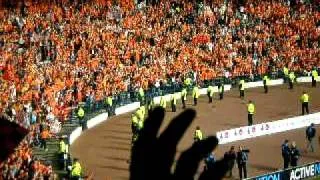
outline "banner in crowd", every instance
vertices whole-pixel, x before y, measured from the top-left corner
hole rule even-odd
[[[315,162],[313,163],[307,164],[305,165],[292,168],[284,170],[271,173],[247,179],[248,180],[298,180],[315,177],[316,176],[320,176],[320,162]]]
[[[272,134],[280,132],[283,132],[308,126],[312,123],[316,124],[320,124],[320,113],[316,113],[304,116],[299,116],[291,118],[276,121],[258,124],[250,126],[246,126],[238,128],[227,130],[217,132],[217,136],[219,140],[219,144],[224,144],[241,140]]]

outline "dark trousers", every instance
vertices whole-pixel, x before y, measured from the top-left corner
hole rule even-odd
[[[283,158],[284,164],[284,169],[287,169],[289,166],[289,162],[290,162],[289,158]]]
[[[41,143],[40,148],[48,149],[47,148],[47,139],[45,139],[41,138]]]
[[[292,167],[296,167],[298,163],[298,160],[296,159],[292,159],[290,163],[290,164]]]
[[[244,98],[244,90],[240,90],[240,98]]]
[[[242,177],[247,178],[247,170],[246,163],[241,163],[243,164],[238,164],[239,174],[240,179],[242,179],[244,178]]]
[[[59,152],[61,153],[58,154],[59,160],[59,168],[62,170],[64,170],[65,166],[64,153]]]
[[[219,93],[220,99],[221,101],[223,98],[223,93]]]
[[[195,107],[197,104],[197,99],[199,98],[194,97],[194,103]]]
[[[172,102],[171,101],[172,112],[176,112],[176,104],[175,104]]]
[[[293,83],[290,79],[289,82],[289,89],[293,89]]]
[[[183,97],[182,100],[182,108],[185,109],[186,107],[186,103]]]
[[[253,114],[248,113],[248,126],[251,126],[253,123]]]
[[[316,87],[316,78],[315,80],[314,76],[312,76],[312,87]]]
[[[115,114],[113,108],[113,106],[107,105],[107,108],[108,116],[111,116]]]
[[[213,97],[209,96],[209,103],[212,103],[213,99]]]
[[[306,114],[305,113],[305,110],[308,115],[309,113],[308,102],[303,102],[302,105],[302,115]]]
[[[264,85],[264,93],[266,93],[267,95],[268,91],[268,86],[266,85]]]

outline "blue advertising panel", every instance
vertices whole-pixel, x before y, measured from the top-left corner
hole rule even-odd
[[[320,176],[320,162],[314,162],[316,163],[307,164],[305,165],[292,168],[267,174],[251,178],[247,178],[250,180],[299,180],[313,177],[318,176]]]

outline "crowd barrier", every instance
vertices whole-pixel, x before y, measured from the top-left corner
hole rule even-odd
[[[299,180],[303,179],[312,178],[320,175],[320,163],[319,161],[317,162],[311,163],[300,166],[299,166],[292,168],[278,171],[271,173],[266,174],[250,178],[245,179],[248,180]]]
[[[216,134],[220,141],[218,143],[223,144],[240,140],[262,136],[279,132],[282,132],[303,127],[310,125],[311,121],[308,117],[312,117],[313,120],[315,124],[319,124],[319,120],[318,122],[315,117],[320,116],[319,112],[311,115],[292,118],[287,119],[278,121],[259,124],[248,127],[248,126],[241,127],[222,131],[217,132]],[[115,109],[115,114],[119,115],[134,111],[135,110],[140,107],[140,102],[136,102],[121,106]],[[89,129],[107,120],[108,118],[108,113],[103,113],[87,121],[87,125],[88,129]],[[73,131],[69,137],[69,143],[71,144],[80,136],[82,132],[81,128],[77,128],[77,129]],[[254,82],[246,82],[246,88],[252,88],[259,87],[263,86],[263,81],[258,81]],[[280,85],[284,83],[284,79],[276,79],[274,80],[270,80],[269,85],[272,86]],[[311,82],[311,77],[300,77],[295,80],[299,83]],[[200,95],[207,95],[207,88],[200,88]],[[229,91],[232,87],[229,83],[224,86],[225,91]],[[160,96],[153,98],[156,105],[160,103]],[[169,101],[172,94],[168,94],[164,96],[167,101]],[[214,92],[218,92],[218,87],[214,85]],[[294,122],[297,118],[300,123]],[[283,128],[278,128],[279,125]]]

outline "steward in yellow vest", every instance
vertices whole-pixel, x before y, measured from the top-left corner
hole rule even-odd
[[[219,95],[219,99],[222,100],[223,99],[224,91],[224,84],[223,83],[219,83],[218,88]]]
[[[309,100],[309,96],[304,90],[303,93],[301,97],[300,96],[300,100],[302,104],[302,115],[306,114],[305,113],[305,110],[308,115],[309,113],[309,106],[308,108]]]
[[[67,146],[62,137],[60,138],[59,139],[59,145],[58,149],[59,148],[58,152],[59,164],[61,170],[63,170],[65,167],[65,160],[66,160],[65,156],[67,155],[68,151],[68,144]]]
[[[296,77],[295,76],[294,72],[292,72],[294,71],[290,72],[289,77],[289,89],[293,89],[293,84]]]
[[[176,112],[176,108],[177,100],[176,94],[172,94],[171,97],[171,104],[172,112]]]
[[[181,93],[182,107],[184,110],[186,108],[187,94],[187,89],[185,88],[183,88]]]
[[[209,99],[209,103],[212,103],[213,97],[213,88],[214,90],[213,86],[209,85],[207,89],[207,95]]]
[[[245,82],[244,78],[243,80],[242,78],[239,83],[240,97],[242,100],[244,97],[245,83]]]
[[[82,168],[79,162],[78,163],[78,159],[75,158],[74,161],[73,166],[72,164],[71,177],[73,179],[77,179],[77,180],[81,178]]]
[[[166,109],[166,100],[164,96],[161,96],[160,99],[160,106],[165,109]]]
[[[318,70],[317,72],[316,67],[313,71],[312,69],[312,87],[316,87],[316,83],[318,76]]]
[[[268,91],[269,79],[267,75],[264,75],[263,80],[264,89],[264,93],[266,93],[267,95]]]
[[[200,95],[200,94],[198,86],[195,86],[193,89],[193,93],[192,94],[194,101],[194,106],[198,105],[197,104],[197,101]]]
[[[197,126],[195,131],[194,134],[194,142],[197,142],[203,140],[204,136],[203,138],[203,134],[202,131],[201,131],[199,126]]]
[[[251,100],[250,100],[247,106],[248,114],[248,126],[251,126],[253,123],[253,116],[255,112],[255,106]]]

